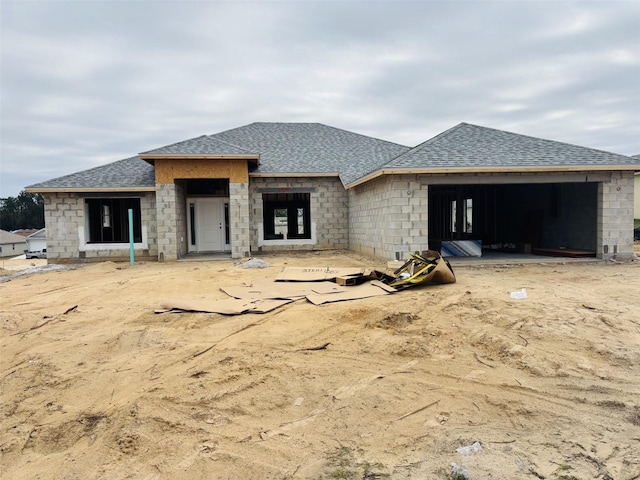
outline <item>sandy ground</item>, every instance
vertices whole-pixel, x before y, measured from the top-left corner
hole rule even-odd
[[[154,314],[164,298],[227,298],[218,288],[276,276],[285,266],[376,266],[370,259],[342,252],[336,253],[261,257],[272,266],[265,269],[244,269],[230,261],[126,264],[102,263],[18,276],[5,268],[0,289],[0,471],[5,479],[376,479],[637,479],[640,475],[640,263],[591,262],[533,265],[462,266],[456,269],[456,284],[416,288],[383,297],[317,306],[302,300],[269,313],[234,316],[194,313]],[[509,293],[526,287],[528,299],[512,300]],[[456,451],[477,442],[482,450],[469,453]]]

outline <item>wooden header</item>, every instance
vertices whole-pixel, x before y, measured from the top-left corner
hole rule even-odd
[[[174,158],[168,159],[157,159],[155,161],[155,178],[157,184],[169,184],[174,183],[176,179],[229,179],[229,183],[248,183],[249,168],[248,161],[245,157],[243,162],[238,159],[219,159],[214,162],[188,161]]]

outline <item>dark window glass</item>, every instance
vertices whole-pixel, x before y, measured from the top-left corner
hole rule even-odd
[[[97,199],[86,199],[88,214],[89,236],[88,243],[129,243],[128,209],[133,210],[133,226],[134,242],[142,242],[140,198],[99,198]]]
[[[265,240],[276,239],[311,239],[310,200],[310,193],[270,193],[268,194],[263,194],[263,214],[264,232]]]

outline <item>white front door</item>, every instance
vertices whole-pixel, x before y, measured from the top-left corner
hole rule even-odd
[[[226,198],[199,198],[191,199],[188,203],[194,207],[195,211],[191,220],[195,225],[190,225],[189,232],[189,236],[194,238],[189,238],[189,251],[203,252],[224,251],[226,246],[225,203],[229,203]]]

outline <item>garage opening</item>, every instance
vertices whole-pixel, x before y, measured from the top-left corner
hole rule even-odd
[[[439,250],[443,241],[462,240],[480,240],[483,251],[492,250],[505,252],[534,253],[571,256],[570,252],[582,253],[580,256],[595,256],[597,240],[597,183],[552,183],[546,184],[448,185],[429,185],[429,248]]]

